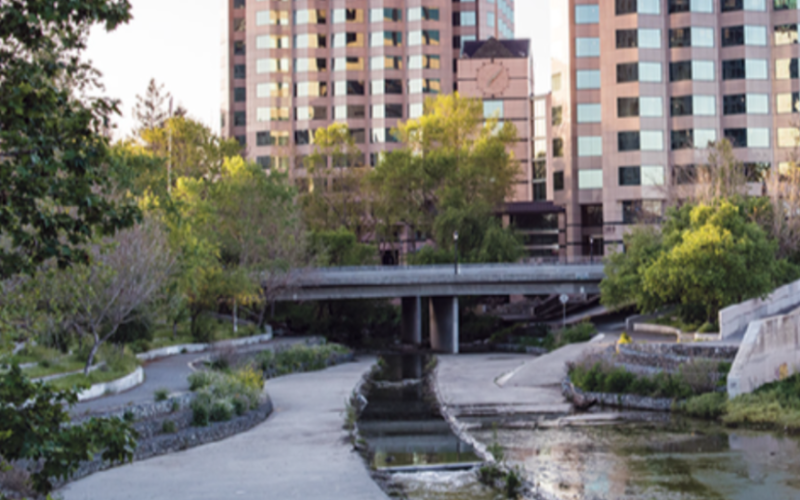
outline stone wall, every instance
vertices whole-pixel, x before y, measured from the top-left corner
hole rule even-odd
[[[756,321],[750,323],[728,377],[728,393],[731,398],[741,394],[749,393],[766,383],[777,381],[800,371],[800,307],[788,314]]]
[[[562,392],[567,399],[580,407],[587,407],[595,403],[606,406],[629,409],[635,409],[657,411],[671,411],[673,399],[669,398],[655,398],[631,394],[598,393],[594,392],[585,392],[573,385],[567,376],[562,383]]]
[[[791,308],[800,305],[800,279],[777,289],[765,299],[753,299],[737,304],[726,307],[719,312],[719,323],[721,338],[723,339],[745,331],[751,322],[757,320],[778,314]]]

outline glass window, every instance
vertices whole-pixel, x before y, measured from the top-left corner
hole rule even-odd
[[[714,47],[714,32],[713,28],[697,27],[691,27],[691,41],[693,47]]]
[[[564,153],[563,138],[555,138],[552,140],[553,148],[552,146],[553,152],[553,157],[564,157]]]
[[[270,82],[268,83],[259,83],[256,87],[256,96],[260,98],[269,97],[290,97],[290,84],[285,82]]]
[[[615,11],[616,15],[622,15],[627,14],[636,13],[637,9],[637,0],[615,0]]]
[[[690,80],[692,77],[692,66],[691,61],[681,61],[670,63],[670,81],[674,82],[677,81]]]
[[[745,63],[744,59],[737,59],[735,60],[727,60],[723,61],[723,80],[744,79],[746,75],[745,70]]]
[[[233,51],[234,55],[245,55],[246,53],[246,49],[245,42],[243,41],[235,41]]]
[[[602,189],[603,185],[603,173],[602,169],[595,169],[591,170],[579,170],[578,175],[578,189]]]
[[[634,48],[638,46],[638,34],[637,30],[633,29],[629,29],[625,30],[616,30],[616,48]]]
[[[246,100],[246,88],[240,88],[242,87],[238,88],[234,88],[234,102],[245,102]]]
[[[769,138],[770,132],[768,128],[747,128],[747,147],[758,148],[770,148]]]
[[[798,25],[794,23],[792,24],[774,25],[774,35],[775,45],[781,45],[794,44],[798,43]]]
[[[560,191],[564,189],[564,171],[553,172],[553,185],[555,191]]]
[[[577,121],[580,123],[601,123],[601,104],[577,104]]]
[[[678,28],[669,30],[670,40],[670,48],[685,47],[691,47],[692,44],[691,29],[687,27],[683,28]]]
[[[638,14],[660,14],[660,6],[661,0],[638,0],[637,4],[637,10]]]
[[[618,98],[618,105],[617,107],[618,117],[635,117],[639,116],[639,98],[633,97],[627,97],[625,98]]]
[[[798,65],[797,58],[793,58],[789,59],[775,59],[776,79],[798,79]]]
[[[693,114],[697,116],[716,116],[716,103],[715,96],[694,95],[692,99]]]
[[[476,13],[473,11],[461,11],[460,13],[460,26],[475,26],[476,22]],[[456,24],[457,27],[459,24]]]
[[[661,82],[662,78],[661,63],[651,62],[639,62],[639,82]]]
[[[503,101],[483,100],[483,110],[484,118],[494,118],[501,119],[504,117],[503,112]]]
[[[723,98],[723,114],[726,115],[745,114],[747,111],[746,98],[746,94],[736,94],[734,95],[725,95]]]
[[[562,106],[553,106],[551,109],[551,122],[553,126],[557,126],[561,125],[563,116]]]
[[[622,186],[637,186],[641,184],[640,167],[636,166],[629,166],[627,167],[619,167],[618,173],[619,185]]]
[[[769,99],[768,94],[747,94],[746,97],[747,114],[769,114]]]
[[[576,24],[588,24],[599,23],[599,5],[577,5],[575,8],[575,20]]]
[[[777,139],[778,147],[783,148],[796,148],[800,143],[800,129],[793,127],[789,127],[785,128],[778,128],[777,133]]]
[[[639,63],[624,63],[622,64],[617,64],[617,83],[633,82],[638,81],[639,77]]]
[[[640,117],[659,117],[663,116],[663,102],[661,97],[642,97],[639,99]]]
[[[751,80],[754,79],[764,80],[768,78],[768,69],[767,60],[763,59],[745,59],[745,68],[746,78]]]
[[[790,93],[781,93],[776,95],[776,109],[777,113],[792,113],[800,111],[800,92],[794,92]]]
[[[734,129],[724,129],[724,136],[731,144],[732,148],[738,148],[747,147],[747,129],[743,128],[738,128]]]
[[[709,13],[713,12],[713,0],[669,0],[669,13],[692,12],[696,12]]]
[[[576,89],[600,89],[600,70],[576,70]],[[559,76],[559,84],[560,82],[560,73]],[[557,90],[554,86],[553,90]]]
[[[495,14],[492,12],[488,12],[487,15],[487,26],[491,28],[495,28]]]
[[[774,0],[774,10],[781,10],[796,9],[798,8],[798,4],[797,0]]]
[[[412,119],[422,117],[424,112],[424,107],[423,103],[413,103],[409,105],[409,118]]]
[[[661,29],[638,29],[638,44],[639,48],[661,48]]]
[[[576,38],[576,57],[598,57],[600,54],[600,45],[599,38]]]
[[[684,130],[671,130],[671,150],[677,150],[691,148],[693,144],[693,130],[689,129]]]
[[[603,226],[603,208],[602,204],[593,204],[589,205],[580,205],[581,213],[581,222],[583,227],[594,227]]]
[[[534,148],[534,158],[540,158],[545,157],[547,153],[547,145],[545,139],[537,139],[533,142]]]
[[[693,114],[693,96],[678,96],[674,97],[671,97],[670,101],[671,111],[671,116],[687,116]]]
[[[722,27],[722,45],[723,47],[744,45],[744,26],[730,26],[728,27]]]
[[[764,11],[766,8],[765,0],[721,0],[721,8],[722,12],[737,11],[745,10],[752,11]]]
[[[765,26],[754,26],[746,25],[744,28],[744,37],[745,45],[763,46],[767,46],[767,32]]]
[[[561,89],[561,79],[562,81],[561,73],[556,73],[551,75],[551,89],[554,91],[560,91]],[[598,78],[599,76],[599,71],[598,73]],[[580,71],[577,72],[580,73]]]
[[[578,156],[583,157],[602,156],[602,137],[596,136],[585,136],[583,137],[578,137]]]
[[[642,151],[663,151],[663,131],[640,131],[640,147]]]
[[[545,117],[546,113],[546,101],[542,99],[534,100],[533,107],[533,113],[534,117],[541,118]]]
[[[699,81],[715,81],[714,61],[700,61],[696,60],[692,62],[692,79]]]
[[[618,151],[622,152],[629,151],[636,151],[640,150],[640,131],[625,131],[623,132],[618,132]]]
[[[646,186],[659,186],[664,185],[665,180],[664,177],[664,170],[663,166],[642,166],[640,171],[641,179],[641,185]]]
[[[716,129],[694,129],[694,143],[696,148],[700,149],[704,149],[708,147],[709,143],[714,143],[717,139]]]
[[[246,65],[234,65],[234,78],[237,79],[242,79],[246,78]]]

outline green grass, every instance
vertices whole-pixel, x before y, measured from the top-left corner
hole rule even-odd
[[[12,364],[24,364],[38,362],[46,360],[55,360],[64,357],[65,355],[57,349],[51,348],[41,345],[28,345],[18,353],[3,360],[5,363]]]
[[[47,382],[48,384],[57,389],[67,389],[79,386],[85,386],[99,383],[112,381],[125,376],[133,372],[140,365],[134,354],[126,348],[122,354],[115,346],[103,345],[100,351],[100,358],[106,361],[106,366],[100,368],[92,372],[87,376],[80,374],[72,375]]]
[[[296,345],[274,352],[269,350],[259,353],[256,359],[259,367],[267,377],[275,377],[292,373],[320,370],[326,368],[332,359],[351,352],[340,344],[330,343],[316,346]]]
[[[691,333],[695,332],[704,333],[718,333],[719,331],[718,325],[706,322],[707,323],[695,322],[684,322],[679,316],[672,314],[668,314],[651,320],[655,324],[676,328],[685,333]]]
[[[178,324],[177,335],[174,339],[171,325],[159,325],[154,330],[153,340],[149,344],[149,349],[154,349],[176,345],[196,343],[199,342],[191,336],[189,321]],[[258,331],[254,325],[239,325],[238,332],[234,335],[232,322],[226,321],[219,321],[215,319],[206,320],[212,329],[211,335],[214,341],[227,340],[231,339],[248,337],[263,333]]]
[[[41,361],[36,366],[22,370],[27,377],[36,378],[62,373],[66,373],[83,369],[85,365],[85,361],[78,359],[74,356],[62,356],[61,358],[50,360]]]

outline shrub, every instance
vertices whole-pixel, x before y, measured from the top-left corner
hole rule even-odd
[[[213,379],[213,375],[209,372],[200,371],[198,372],[194,372],[189,375],[188,379],[190,386],[190,390],[194,392],[207,386],[211,384]]]
[[[497,465],[493,463],[481,466],[477,471],[478,479],[482,484],[493,487],[497,481],[503,477],[503,473]]]
[[[173,414],[174,413],[180,410],[180,403],[177,399],[173,399],[170,406],[170,410]]]
[[[162,424],[162,433],[167,434],[175,433],[176,431],[176,424],[174,421],[170,420],[164,420]]]
[[[603,387],[603,392],[612,393],[627,393],[629,388],[637,377],[623,368],[618,368],[606,375]]]
[[[248,400],[244,397],[237,395],[232,400],[233,407],[234,411],[237,416],[242,416],[250,409]]]
[[[723,415],[725,411],[725,407],[727,400],[727,394],[718,392],[713,392],[691,397],[678,407],[679,409],[688,415],[699,418],[716,419]]]
[[[699,394],[714,391],[717,386],[717,382],[720,377],[718,370],[719,364],[718,362],[705,359],[696,359],[681,365],[680,372],[682,379],[692,390],[695,394]]]
[[[324,369],[337,357],[348,354],[349,350],[338,344],[331,343],[317,346],[295,345],[285,349],[281,349],[274,351],[264,351],[258,355],[258,365],[266,377],[274,377],[297,372],[312,371]]]
[[[719,331],[719,327],[715,324],[710,322],[706,322],[701,325],[697,331],[699,333],[718,333]]]
[[[159,388],[161,389],[156,390],[154,394],[155,401],[159,402],[161,401],[165,401],[168,399],[169,393],[168,389],[164,388]]]
[[[209,395],[205,394],[199,394],[197,398],[193,400],[191,404],[192,414],[192,425],[197,426],[208,426],[210,419],[210,410],[211,400]]]
[[[218,400],[213,403],[210,412],[210,421],[217,422],[228,421],[233,417],[234,409],[233,404],[227,400]]]

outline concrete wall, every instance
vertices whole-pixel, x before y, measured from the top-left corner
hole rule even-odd
[[[754,321],[749,325],[736,357],[727,381],[729,397],[751,392],[764,384],[782,379],[800,371],[800,307],[785,315]]]
[[[745,331],[752,321],[776,315],[793,307],[800,305],[800,279],[777,289],[765,299],[753,299],[724,308],[719,313],[720,337],[724,339]]]

